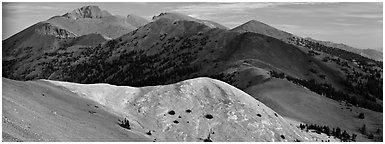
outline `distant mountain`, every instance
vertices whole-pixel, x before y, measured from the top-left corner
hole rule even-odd
[[[134,15],[130,15],[126,17],[122,16],[116,16],[112,15],[106,11],[102,11],[99,7],[95,6],[86,6],[74,10],[61,16],[56,16],[49,19],[45,22],[54,24],[60,27],[68,30],[74,33],[78,36],[93,33],[98,33],[106,36],[110,38],[116,38],[131,31],[135,30],[135,29],[148,23],[149,21],[143,18]]]
[[[306,38],[306,39],[317,42],[326,46],[337,48],[351,52],[373,59],[373,60],[382,61],[383,57],[383,55],[381,51],[379,51],[372,49],[360,49],[356,48],[340,43],[340,44],[327,41],[313,40],[315,39],[310,38]]]
[[[232,29],[231,30],[231,31],[238,32],[252,32],[261,34],[276,38],[285,41],[292,43],[293,38],[298,39],[303,39],[311,41],[311,42],[321,44],[327,47],[337,48],[343,50],[357,54],[374,60],[381,61],[382,61],[382,52],[371,50],[364,50],[351,47],[343,44],[339,44],[331,42],[325,41],[315,40],[311,38],[303,38],[284,31],[275,28],[264,23],[260,22],[256,20],[251,20],[239,26]]]
[[[240,33],[247,32],[252,32],[261,34],[272,37],[282,40],[286,40],[294,36],[294,35],[291,34],[281,30],[277,29],[266,24],[255,20],[251,20],[241,25],[230,30],[230,31],[237,32],[242,32]]]
[[[375,60],[382,61],[383,61],[383,52],[378,50],[372,49],[358,49],[361,51],[362,55],[366,55],[366,56],[371,58]]]
[[[127,14],[127,21],[128,23],[136,28],[138,28],[145,25],[146,24],[150,22],[150,21],[144,18],[133,14],[129,14],[128,16]]]
[[[60,49],[64,49],[75,46],[75,48],[80,47],[90,47],[95,46],[109,39],[118,37],[132,31],[141,26],[148,23],[148,20],[134,15],[130,15],[126,17],[120,16],[114,16],[106,11],[102,11],[98,6],[85,6],[67,13],[61,16],[55,16],[45,21],[35,24],[3,41],[2,54],[4,60],[15,62],[18,61],[18,67],[24,69],[36,67],[34,64],[29,64],[25,62],[40,57],[44,57],[44,54],[52,53],[60,51]],[[15,73],[17,76],[19,73]]]
[[[192,21],[201,23],[211,28],[228,29],[228,28],[222,25],[212,21],[206,20],[202,20],[191,17],[183,14],[177,13],[162,13],[157,16],[155,16],[151,19],[156,20],[162,18],[170,19],[175,20],[179,20]]]
[[[6,53],[8,57],[12,53],[20,52],[20,49],[31,47],[35,49],[45,50],[48,46],[51,50],[55,47],[61,47],[57,44],[62,40],[68,38],[72,38],[94,33],[103,35],[106,39],[115,38],[132,31],[148,22],[148,21],[140,17],[132,15],[127,17],[119,16],[114,16],[106,11],[102,11],[98,6],[85,6],[74,10],[61,16],[55,16],[45,21],[40,22],[18,33],[3,41],[3,58]],[[98,43],[96,40],[94,43]]]
[[[191,78],[195,75],[202,76],[218,75],[220,73],[225,71],[234,66],[239,67],[239,64],[248,64],[252,67],[261,68],[283,72],[295,77],[303,79],[316,79],[320,81],[325,81],[337,83],[341,78],[334,75],[338,72],[327,67],[323,64],[315,61],[311,56],[294,46],[273,38],[264,35],[252,33],[243,33],[231,32],[221,29],[214,29],[200,22],[182,20],[178,22],[168,18],[160,18],[142,27],[117,39],[112,40],[90,50],[86,50],[89,55],[80,55],[73,57],[71,61],[76,61],[71,68],[61,69],[60,63],[69,61],[65,60],[56,62],[58,70],[53,73],[49,73],[51,79],[65,80],[83,83],[91,83],[101,81],[113,84],[122,85],[141,86],[174,83],[184,79]],[[93,67],[97,63],[103,66],[96,68],[97,73],[93,73],[91,69],[87,70],[79,70],[89,66]],[[49,59],[56,59],[62,55],[58,53]],[[135,69],[143,72],[136,74],[129,71]],[[321,79],[318,75],[322,74],[327,75],[327,79]],[[309,69],[319,70],[318,74],[311,73]],[[186,74],[177,74],[190,69]],[[108,71],[102,70],[110,66]],[[180,67],[174,67],[177,63]],[[84,60],[79,63],[78,59]],[[20,75],[13,75],[19,78]],[[153,69],[148,72],[147,69]]]

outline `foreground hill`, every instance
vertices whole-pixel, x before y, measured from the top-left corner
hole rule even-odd
[[[105,84],[94,84],[88,85],[48,80],[21,82],[10,80],[3,78],[3,141],[146,141],[150,139],[154,141],[274,141],[306,141],[313,140],[305,133],[300,132],[297,128],[292,126],[283,118],[265,105],[243,92],[223,82],[207,78],[199,78],[185,81],[170,85],[138,88],[130,87],[121,87]],[[119,126],[118,120],[124,117],[129,120],[131,129],[125,129]]]
[[[153,141],[137,131],[128,131],[120,127],[117,123],[120,117],[107,111],[102,105],[91,100],[82,98],[69,91],[45,81],[33,81],[23,82],[11,80],[3,78],[2,81],[2,142],[15,141],[25,141],[29,142],[40,141],[72,141],[76,142],[89,141],[103,141],[107,142],[118,141]]]

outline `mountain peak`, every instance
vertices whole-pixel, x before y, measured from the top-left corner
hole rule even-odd
[[[106,11],[102,11],[98,6],[83,6],[83,7],[75,9],[71,12],[65,14],[62,16],[65,16],[69,18],[75,19],[84,18],[100,18],[108,16],[111,16],[111,14]]]
[[[187,15],[182,14],[178,13],[177,13],[163,12],[165,13],[161,13],[157,16],[155,16],[151,19],[156,20],[162,18],[164,18],[176,20],[185,20],[194,21],[198,21],[198,19],[196,19]]]
[[[293,36],[293,35],[284,31],[282,31],[271,26],[262,22],[255,20],[251,20],[237,27],[232,29],[231,31],[239,32],[243,33],[244,32],[250,32],[257,33],[265,35],[278,39],[285,40]]]
[[[262,22],[255,20],[251,20],[247,22],[244,24],[248,24],[259,25],[263,25],[268,26],[268,25]]]
[[[157,16],[155,16],[151,19],[154,21],[155,21],[162,18],[169,19],[176,21],[192,21],[200,23],[205,25],[211,28],[228,29],[228,28],[219,24],[215,22],[206,20],[202,20],[192,17],[191,16],[179,13],[175,13],[165,12],[166,13],[161,13]]]

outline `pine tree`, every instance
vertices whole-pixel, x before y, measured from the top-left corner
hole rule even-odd
[[[344,130],[344,131],[341,136],[341,139],[346,142],[347,141],[350,139],[350,135]]]
[[[364,124],[360,130],[361,132],[361,134],[366,135],[366,125]]]
[[[352,134],[352,138],[351,139],[352,141],[356,141],[356,140],[357,135],[356,134]]]
[[[341,130],[338,126],[336,129],[336,136],[337,138],[341,138]]]
[[[330,128],[328,126],[324,126],[324,133],[328,136],[330,136]]]

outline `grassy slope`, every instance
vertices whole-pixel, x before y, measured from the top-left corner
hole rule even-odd
[[[2,78],[2,90],[3,88],[2,99],[3,102],[2,107],[2,133],[3,141],[150,141],[149,139],[122,128],[118,125],[118,121],[119,117],[108,112],[103,107],[96,103],[86,99],[80,98],[73,93],[43,81],[25,82],[20,82]],[[89,111],[97,112],[92,114]]]
[[[370,141],[367,139],[362,137],[359,133],[358,128],[362,127],[363,124],[366,124],[368,132],[373,132],[378,128],[382,128],[383,114],[365,109],[353,107],[351,112],[345,105],[341,105],[337,102],[312,92],[300,86],[295,85],[287,81],[278,79],[272,79],[262,84],[253,86],[245,90],[246,92],[265,104],[283,116],[294,119],[302,122],[323,125],[327,125],[331,127],[339,127],[344,130],[346,130],[350,133],[354,133],[358,134],[357,141]],[[358,119],[357,117],[360,112],[365,113],[365,119]]]

